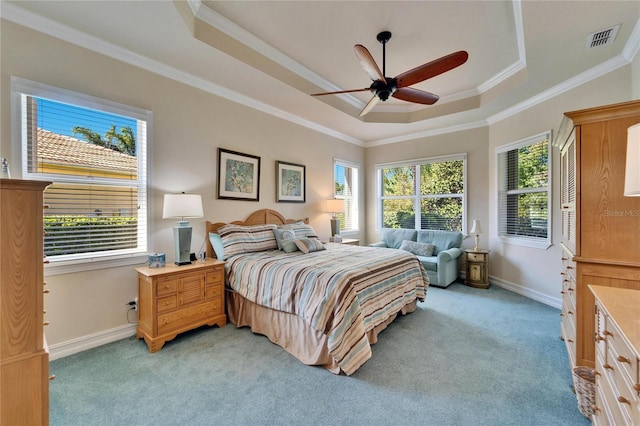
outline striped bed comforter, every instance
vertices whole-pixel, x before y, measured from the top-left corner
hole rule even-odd
[[[259,305],[297,315],[314,329],[327,335],[328,349],[342,370],[349,376],[371,357],[371,349],[366,333],[385,321],[415,299],[423,301],[426,295],[428,280],[426,272],[414,255],[402,250],[393,250],[328,243],[325,250],[304,254],[300,252],[286,253],[278,251],[239,254],[228,259],[226,266],[229,286],[245,298]]]

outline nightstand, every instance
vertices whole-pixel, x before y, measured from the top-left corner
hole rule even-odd
[[[178,334],[206,324],[212,326],[216,324],[220,327],[227,325],[224,304],[224,262],[214,259],[207,259],[204,263],[196,262],[189,265],[169,265],[160,268],[136,267],[138,274],[138,321],[136,339],[144,338],[150,352],[158,352],[167,341],[174,339]]]
[[[465,251],[466,271],[465,284],[472,287],[488,289],[489,285],[489,251],[481,249],[476,250],[472,249],[466,249]]]
[[[360,242],[359,239],[357,239],[343,238],[341,244],[350,245],[360,246]]]

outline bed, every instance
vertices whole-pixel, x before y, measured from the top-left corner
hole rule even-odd
[[[305,364],[322,366],[333,373],[351,375],[372,356],[371,347],[377,340],[378,335],[400,314],[408,314],[416,309],[418,301],[424,301],[429,283],[426,272],[414,255],[401,250],[386,250],[333,243],[320,243],[307,219],[286,219],[275,210],[263,209],[253,213],[246,220],[227,223],[207,221],[207,256],[225,259],[225,297],[228,321],[239,327],[249,326],[253,332],[264,335]],[[289,237],[294,234],[296,238],[279,238],[284,235]],[[271,239],[272,234],[280,237]]]

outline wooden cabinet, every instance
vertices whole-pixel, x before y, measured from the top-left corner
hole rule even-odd
[[[216,324],[221,327],[227,323],[224,306],[224,262],[209,258],[203,263],[198,262],[183,266],[170,265],[160,268],[141,267],[136,269],[138,273],[138,323],[136,335],[137,339],[144,338],[150,352],[158,352],[167,341],[172,340],[180,333],[206,324],[212,326]]]
[[[569,353],[572,368],[578,365],[590,367],[595,367],[593,296],[587,285],[594,285],[640,289],[640,197],[623,197],[627,128],[640,122],[640,100],[566,113],[554,144],[561,152],[561,199],[563,262],[564,262],[562,294],[563,303],[561,328]]]
[[[489,288],[489,251],[480,249],[479,250],[467,249],[465,252],[465,259],[466,269],[465,284],[477,288]]]
[[[589,286],[595,298],[595,316],[594,321],[596,329],[594,349],[596,354],[596,386],[594,412],[592,419],[594,425],[640,425],[640,329],[637,324],[640,319],[640,291],[609,287]]]
[[[44,335],[44,293],[48,290],[44,287],[43,260],[43,191],[50,182],[0,179],[0,279],[0,425],[40,425],[49,423],[49,356]]]

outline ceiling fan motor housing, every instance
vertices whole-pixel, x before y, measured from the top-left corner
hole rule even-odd
[[[397,82],[395,78],[391,78],[385,77],[386,82],[379,80],[373,82],[370,87],[371,92],[375,94],[381,101],[385,101],[396,91],[397,87]]]

